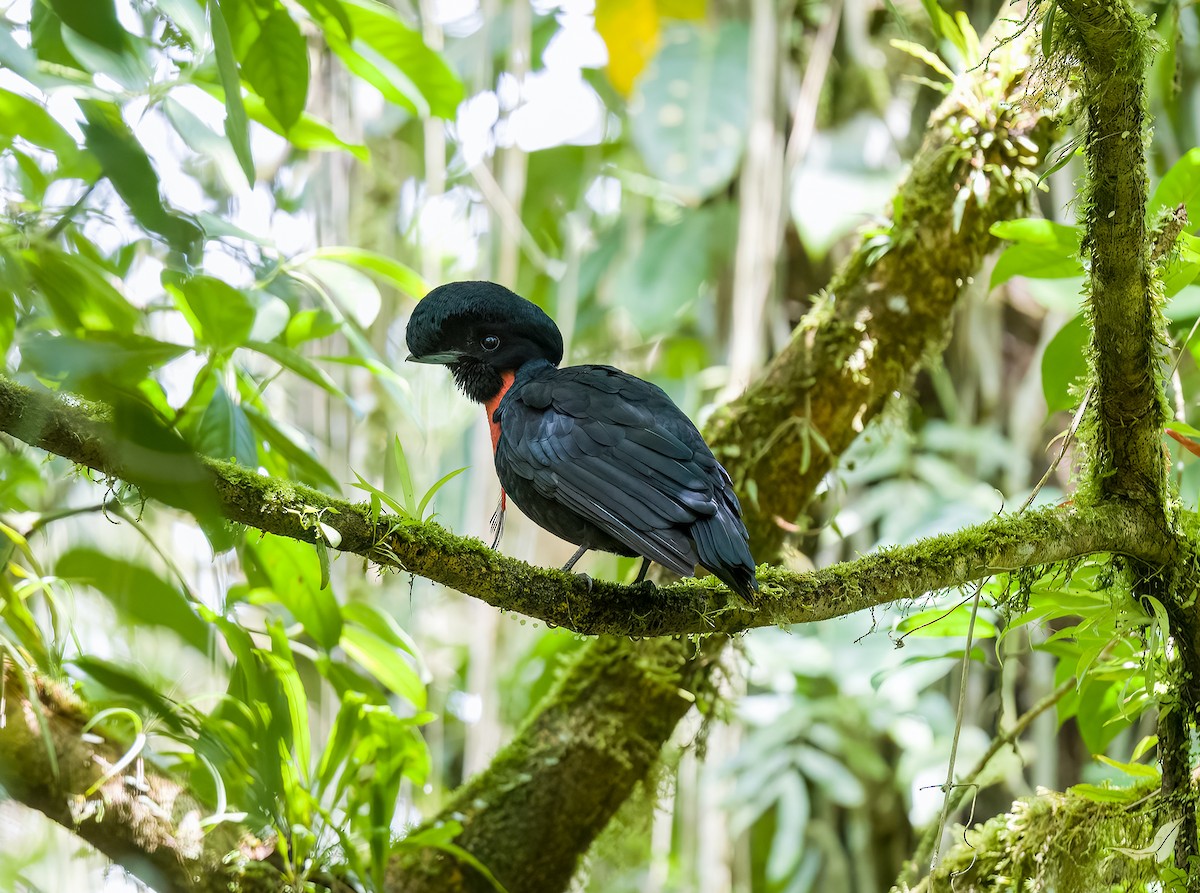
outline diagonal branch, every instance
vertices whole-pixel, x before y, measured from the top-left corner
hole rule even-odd
[[[201,823],[208,812],[180,783],[140,760],[117,772],[125,750],[83,730],[88,717],[83,704],[65,686],[22,673],[0,653],[0,782],[7,794],[61,824],[158,891],[188,891],[222,893],[234,882],[242,893],[280,890],[278,872],[265,864],[252,873],[241,870],[271,851],[248,833],[228,824],[206,831]]]

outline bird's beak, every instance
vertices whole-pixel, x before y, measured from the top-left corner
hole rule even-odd
[[[458,351],[447,351],[443,352],[421,355],[408,355],[407,362],[448,365],[458,361],[462,358],[463,354]]]

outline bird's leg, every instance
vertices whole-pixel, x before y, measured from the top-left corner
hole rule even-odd
[[[649,568],[651,564],[651,559],[647,557],[643,557],[643,561],[633,585],[639,585],[644,582]]]
[[[565,572],[571,572],[571,570],[576,563],[588,550],[588,546],[580,546],[568,561],[563,565],[562,570]],[[593,585],[592,577],[585,573],[578,573],[574,575],[581,579],[586,583],[589,593],[592,591]]]
[[[566,572],[570,572],[576,563],[588,550],[588,546],[580,546],[568,561],[562,566],[562,571]]]

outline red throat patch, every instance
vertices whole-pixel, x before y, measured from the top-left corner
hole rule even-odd
[[[485,409],[490,430],[493,453],[496,451],[501,431],[500,423],[495,420],[495,414],[504,396],[513,384],[515,373],[511,371],[501,372],[502,386],[495,396],[485,402]]]

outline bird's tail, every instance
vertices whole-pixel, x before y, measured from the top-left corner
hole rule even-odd
[[[749,549],[747,529],[735,514],[722,505],[714,516],[694,521],[693,532],[700,564],[711,572],[731,589],[747,601],[753,603],[758,584],[755,574],[755,564]]]

